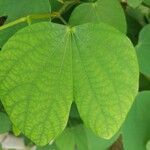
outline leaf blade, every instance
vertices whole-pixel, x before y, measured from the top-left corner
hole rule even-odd
[[[127,38],[122,34],[113,28],[104,24],[87,24],[76,27],[76,31],[74,35],[74,61],[74,89],[75,101],[77,105],[80,115],[86,125],[91,128],[93,132],[101,137],[108,139],[112,137],[119,129],[125,118],[130,108],[137,93],[138,89],[138,82],[139,76],[138,65],[136,55],[134,48]]]
[[[2,102],[12,121],[23,133],[33,140],[36,144],[41,145],[46,144],[55,138],[64,129],[66,125],[69,112],[72,101],[72,84],[71,61],[71,51],[68,51],[68,46],[69,38],[66,32],[65,27],[58,25],[53,25],[49,23],[45,22],[30,26],[21,30],[14,35],[8,42],[4,47],[1,53],[0,59],[1,63],[0,68],[2,71],[0,75],[0,78],[2,82],[0,88],[2,92],[1,93]],[[62,41],[58,45],[59,40],[59,36],[62,37]],[[66,45],[66,40],[68,41]]]

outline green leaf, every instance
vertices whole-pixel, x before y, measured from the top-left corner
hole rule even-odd
[[[89,150],[87,141],[87,137],[85,129],[83,125],[78,125],[70,128],[66,128],[62,134],[61,136],[56,139],[56,144],[60,150],[74,150],[75,148],[79,150]]]
[[[0,113],[0,135],[2,133],[9,132],[11,128],[11,123],[8,117],[5,113],[1,112]]]
[[[0,0],[0,16],[7,16],[7,19],[5,23],[6,24],[19,18],[22,17],[32,14],[43,13],[47,13],[51,11],[49,0],[18,0]],[[27,23],[24,23],[17,25],[7,29],[0,31],[0,49],[6,41],[19,29],[20,29],[28,24]]]
[[[150,141],[148,141],[146,145],[146,150],[150,150]]]
[[[139,42],[136,48],[137,50],[137,54],[140,68],[140,72],[144,74],[145,75],[150,77],[150,60],[149,62],[150,58],[150,25],[148,25],[144,27],[140,34],[139,38]]]
[[[59,148],[61,150],[74,150],[75,146],[78,150],[105,150],[117,139],[118,135],[118,134],[111,139],[110,140],[106,140],[98,137],[93,134],[90,130],[86,128],[82,125],[77,125],[77,126],[69,128],[66,129],[62,134],[61,136],[56,139],[56,144]]]
[[[40,24],[32,25],[22,30],[13,36],[9,41],[4,47],[1,54],[0,61],[1,62],[0,67],[1,72],[0,75],[0,79],[2,83],[0,87],[1,95],[5,108],[14,124],[19,129],[28,137],[32,139],[36,144],[40,145],[44,145],[48,143],[52,140],[59,134],[60,134],[65,127],[67,122],[68,117],[71,104],[73,99],[72,95],[72,55],[70,49],[70,44],[69,35],[63,26],[47,23],[46,22]]]
[[[50,0],[51,7],[51,11],[58,11],[61,7],[62,5],[63,4],[58,1],[60,0]]]
[[[86,125],[91,128],[94,133],[103,138],[110,138],[118,131],[126,116],[131,106],[138,89],[138,84],[139,74],[138,65],[134,48],[126,36],[110,26],[103,24],[88,24],[72,27],[58,25],[51,23],[43,22],[32,25],[25,28],[16,33],[5,45],[2,50],[0,56],[0,96],[4,106],[15,126],[19,128],[25,135],[34,141],[37,145],[43,145],[54,139],[62,132],[66,125],[72,100],[75,100],[81,117]]]
[[[121,33],[113,28],[108,26],[105,24],[86,24],[81,26],[76,27],[75,37],[73,45],[74,66],[73,70],[74,76],[74,95],[76,104],[81,117],[86,125],[91,128],[93,132],[101,137],[108,139],[112,137],[119,129],[122,123],[123,123],[137,93],[138,89],[138,85],[139,73],[136,55],[134,49],[132,45],[126,37]]]
[[[109,148],[115,141],[118,137],[119,133],[118,133],[110,139],[108,140],[95,136],[89,129],[86,129],[87,141],[89,149],[87,150],[105,150]]]
[[[146,148],[146,144],[149,140],[150,130],[150,108],[149,110],[150,104],[150,91],[144,91],[139,93],[133,106],[127,118],[123,128],[123,134],[124,146],[125,150],[145,150]]]
[[[55,144],[51,145],[47,145],[42,147],[37,147],[36,150],[59,150]]]
[[[70,150],[74,150],[75,146],[75,142],[73,130],[72,128],[69,128],[65,130],[64,131],[56,140],[56,143],[57,147],[61,150],[68,150],[66,149]]]
[[[142,2],[142,0],[128,0],[128,4],[132,7],[135,8],[139,6]]]
[[[13,0],[1,0],[0,3],[1,8],[0,11],[0,16],[8,16],[7,22],[9,22],[15,20],[20,17],[30,15],[28,14],[39,13],[44,13],[52,11],[50,9],[50,5],[49,0],[41,0],[43,1],[39,0],[20,0],[22,1],[15,0],[11,1]]]
[[[84,3],[78,6],[73,12],[70,18],[70,21],[69,21],[71,25],[78,25],[90,22],[96,22],[100,23],[102,22],[107,23],[113,26],[122,32],[126,33],[126,21],[124,13],[122,8],[118,0],[97,0],[99,1],[88,3]]]
[[[143,0],[144,3],[150,6],[150,0]]]
[[[12,128],[13,132],[15,136],[18,136],[22,133],[21,132],[17,127],[13,125]]]

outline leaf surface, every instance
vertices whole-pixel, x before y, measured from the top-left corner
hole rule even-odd
[[[37,145],[43,145],[54,139],[62,132],[66,125],[72,100],[75,100],[81,117],[86,125],[97,135],[104,138],[110,138],[118,131],[126,116],[132,104],[138,89],[138,82],[139,76],[138,65],[135,51],[133,46],[126,36],[110,26],[103,24],[90,24],[92,23],[74,27],[70,27],[44,22],[29,26],[16,33],[4,46],[0,54],[0,96],[4,106],[15,126],[28,137],[34,141]]]
[[[150,130],[150,115],[149,117],[150,111],[149,107],[150,105],[150,91],[144,91],[139,93],[133,106],[127,118],[123,127],[123,141],[125,150],[131,150],[129,149],[136,150],[134,149],[141,150],[145,150],[146,148],[146,144],[147,144],[149,140]]]
[[[137,54],[140,68],[140,72],[149,77],[150,77],[150,25],[148,25],[144,27],[140,34],[139,38],[139,42],[136,48],[137,50]]]
[[[138,7],[142,2],[142,0],[129,0],[127,1],[129,5],[130,6],[134,8]]]
[[[9,132],[11,128],[11,124],[10,120],[6,114],[2,112],[0,112],[0,135],[2,133]]]
[[[102,22],[107,23],[113,26],[122,32],[126,33],[126,21],[124,13],[122,8],[118,0],[97,0],[96,2],[84,3],[83,3],[76,8],[71,15],[71,16],[69,21],[71,25],[78,25],[90,22],[96,22],[100,23]]]
[[[0,76],[1,84],[0,88],[2,101],[5,106],[5,108],[14,124],[28,137],[35,141],[37,145],[42,145],[46,144],[55,138],[65,128],[67,121],[71,104],[73,99],[72,95],[72,59],[71,61],[72,55],[70,49],[70,44],[69,38],[64,26],[57,25],[48,23],[41,23],[32,26],[32,25],[20,31],[12,37],[9,41],[4,47],[1,53],[0,62],[1,62],[0,67]]]
[[[112,137],[119,129],[125,118],[131,106],[136,95],[138,90],[138,86],[139,72],[138,67],[137,60],[134,48],[128,39],[121,33],[115,29],[105,24],[86,24],[81,26],[77,26],[73,42],[73,54],[74,62],[73,66],[74,84],[74,93],[75,101],[77,105],[80,115],[86,125],[91,128],[93,132],[101,137],[108,139]]]
[[[0,17],[3,16],[7,16],[7,19],[5,23],[6,24],[19,18],[22,17],[33,14],[42,13],[47,13],[51,12],[51,10],[49,0],[15,0],[0,0],[0,7],[1,5],[0,13]],[[17,25],[6,29],[1,31],[0,32],[0,49],[6,41],[18,30],[27,25],[27,23],[23,23],[18,25]]]

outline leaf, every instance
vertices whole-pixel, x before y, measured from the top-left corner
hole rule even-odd
[[[84,3],[80,5],[75,9],[71,15],[70,19],[69,21],[71,25],[78,25],[90,22],[96,22],[100,23],[102,22],[107,23],[113,26],[119,30],[124,33],[126,33],[127,28],[126,25],[126,21],[124,13],[122,8],[118,0],[97,0],[99,1],[88,3]]]
[[[72,55],[69,49],[70,47],[69,34],[66,33],[65,27],[58,25],[47,23],[40,23],[32,26],[32,25],[22,30],[13,36],[9,41],[4,47],[1,54],[0,59],[0,72],[1,70],[0,76],[1,84],[0,88],[2,101],[5,106],[5,108],[14,124],[19,129],[28,137],[34,141],[38,145],[44,145],[48,143],[52,140],[59,134],[60,134],[65,127],[67,122],[68,117],[71,104],[73,99],[72,94],[72,71],[71,67],[72,61]]]
[[[12,127],[13,133],[15,136],[19,136],[21,133],[21,132],[17,127],[13,125]]]
[[[37,147],[36,150],[59,150],[55,144],[51,145],[47,145],[42,147]]]
[[[149,110],[150,102],[150,91],[144,91],[139,93],[133,106],[129,114],[123,127],[123,141],[125,150],[145,150],[146,148],[146,144],[149,140],[150,130],[150,115],[149,117],[150,109]]]
[[[50,0],[51,7],[51,11],[57,11],[62,7],[62,3],[59,2],[59,0]]]
[[[148,141],[146,145],[146,150],[150,150],[150,141]]]
[[[143,0],[144,3],[150,6],[150,0]]]
[[[61,150],[68,150],[66,149],[70,150],[74,150],[75,146],[74,134],[72,130],[74,129],[69,128],[67,129],[57,138],[56,143],[57,147]]]
[[[0,96],[4,106],[15,126],[28,137],[34,141],[38,145],[43,145],[54,139],[62,132],[66,125],[72,101],[75,100],[81,117],[86,125],[91,128],[94,133],[103,138],[110,138],[118,131],[126,116],[131,106],[138,89],[138,82],[139,76],[137,60],[134,48],[126,36],[115,29],[105,24],[88,24],[72,27],[58,25],[51,23],[44,22],[32,25],[25,28],[16,33],[5,45],[2,50],[0,56]]]
[[[5,113],[1,112],[0,113],[0,134],[3,133],[10,131],[11,127],[11,123],[8,117]]]
[[[73,46],[74,66],[73,70],[74,80],[74,96],[77,107],[81,117],[86,125],[91,128],[93,132],[103,138],[110,139],[119,129],[122,123],[123,123],[136,95],[138,90],[138,81],[139,77],[137,60],[134,49],[132,45],[129,41],[123,34],[116,30],[110,27],[105,24],[87,24],[80,26],[76,27],[76,31]]]
[[[7,19],[5,23],[6,24],[19,18],[22,17],[32,14],[43,13],[47,13],[51,11],[49,0],[22,0],[20,1],[16,0],[0,0],[0,5],[1,7],[0,12],[0,16],[7,16]],[[27,23],[23,23],[18,25],[17,25],[6,29],[1,31],[0,32],[0,49],[6,41],[18,30],[27,25]]]
[[[138,7],[142,2],[142,0],[128,0],[129,7],[130,6],[134,8]]]
[[[61,136],[56,139],[56,144],[60,150],[72,150],[76,149],[81,150],[89,150],[87,140],[87,138],[84,126],[80,124],[80,125],[75,126],[70,128],[66,128],[62,134]]]
[[[106,140],[98,137],[93,134],[90,130],[86,128],[82,125],[78,125],[70,128],[66,128],[64,132],[56,140],[56,144],[59,148],[61,150],[74,150],[75,148],[79,150],[105,150],[117,139],[118,135],[118,134],[110,140]]]
[[[49,0],[31,0],[33,1],[29,0],[20,0],[22,1],[15,0],[11,1],[13,0],[1,0],[0,3],[1,8],[0,11],[0,16],[8,16],[7,22],[9,22],[15,20],[20,17],[30,15],[28,14],[39,13],[46,13],[51,11],[50,9],[50,5]]]
[[[118,133],[110,139],[108,140],[95,136],[89,129],[86,129],[87,141],[89,149],[87,150],[105,150],[109,148],[115,141],[117,138],[119,134],[120,133]]]
[[[150,77],[150,60],[149,62],[150,58],[150,25],[148,25],[144,27],[141,32],[139,38],[139,42],[136,48],[137,50],[137,54],[140,68],[140,72],[144,74],[145,75]]]

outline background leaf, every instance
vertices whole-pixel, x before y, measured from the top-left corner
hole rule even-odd
[[[142,0],[127,0],[129,5],[132,7],[134,7],[134,8],[138,6],[142,3]]]
[[[150,138],[150,115],[149,117],[150,109],[149,110],[150,102],[150,91],[144,91],[139,93],[129,114],[123,127],[123,138],[124,146],[125,150],[144,150],[146,149],[146,145]]]
[[[32,14],[41,13],[46,13],[51,11],[49,0],[15,0],[0,0],[0,17],[3,16],[7,16],[7,19],[5,23],[6,24],[19,18],[22,17]],[[11,27],[4,30],[0,31],[0,49],[6,41],[19,29],[20,29],[28,24],[27,23],[23,23],[16,26]]]
[[[136,48],[137,50],[137,54],[140,68],[140,72],[149,77],[150,77],[150,25],[148,25],[144,27],[140,34],[139,38],[139,42]]]
[[[9,132],[11,128],[11,123],[8,117],[5,113],[1,112],[0,113],[0,135],[2,133]]]
[[[113,26],[119,30],[125,33],[126,33],[127,28],[126,25],[126,21],[124,13],[122,8],[118,0],[97,0],[99,1],[88,3],[84,3],[80,5],[76,8],[75,9],[72,14],[69,21],[71,25],[78,25],[90,22],[97,22],[101,23],[102,22],[107,23]]]

